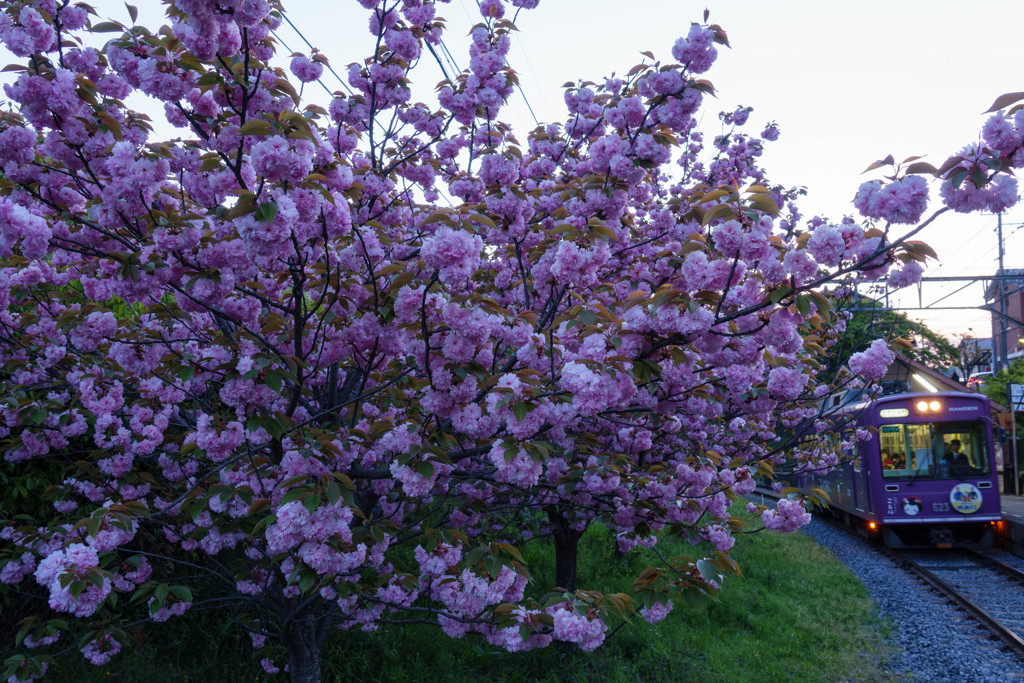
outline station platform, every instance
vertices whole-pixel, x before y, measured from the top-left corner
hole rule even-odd
[[[1001,507],[1003,515],[1003,522],[997,525],[996,538],[997,545],[1001,548],[1018,556],[1024,557],[1024,496],[1018,496],[1001,494]]]

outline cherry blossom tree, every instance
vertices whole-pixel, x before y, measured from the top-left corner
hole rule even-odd
[[[521,144],[499,115],[517,80],[507,61],[512,10],[533,9],[537,0],[484,0],[469,39],[470,68],[443,81],[433,105],[413,101],[410,74],[438,48],[445,24],[430,0],[363,0],[376,52],[347,67],[347,87],[325,107],[303,103],[300,92],[323,75],[324,55],[292,55],[288,69],[276,65],[274,36],[285,9],[267,0],[172,0],[162,30],[99,21],[85,3],[17,0],[0,12],[0,40],[18,59],[0,127],[0,437],[7,468],[48,476],[46,513],[3,519],[0,582],[43,595],[52,612],[25,619],[6,673],[17,681],[39,676],[67,649],[104,664],[129,641],[125,628],[203,608],[245,609],[247,627],[270,673],[286,666],[293,681],[319,681],[320,648],[333,629],[376,629],[381,623],[433,622],[454,638],[473,633],[512,651],[540,647],[558,639],[592,650],[604,640],[608,622],[635,610],[655,622],[681,597],[714,593],[735,564],[727,553],[743,523],[729,512],[736,503],[758,513],[767,528],[793,530],[808,520],[799,496],[766,510],[741,498],[778,466],[818,469],[835,463],[834,448],[783,443],[778,435],[819,415],[818,400],[831,390],[815,376],[845,327],[823,287],[885,277],[895,284],[916,282],[929,249],[910,238],[930,221],[923,171],[944,175],[943,198],[958,211],[1007,202],[1024,126],[1012,117],[992,126],[990,147],[971,148],[942,170],[912,165],[860,188],[856,205],[868,222],[801,220],[793,192],[769,183],[757,159],[778,130],[745,133],[750,109],[721,114],[722,132],[707,145],[695,119],[714,87],[704,79],[727,35],[706,16],[671,47],[671,62],[649,58],[622,77],[567,86],[565,121],[536,127]],[[716,548],[705,559],[667,558],[639,575],[632,595],[602,595],[576,586],[575,543],[594,519],[614,530],[622,552],[671,532]],[[553,537],[557,567],[556,586],[532,586],[518,547],[533,534]],[[882,343],[854,356],[843,381],[880,378],[892,355]],[[132,93],[157,101],[179,138],[159,140],[149,117],[124,105]]]

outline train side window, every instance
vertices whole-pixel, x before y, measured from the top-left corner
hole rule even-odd
[[[898,424],[896,425],[882,425],[879,430],[879,446],[883,478],[894,478],[908,475],[908,445],[904,425]]]

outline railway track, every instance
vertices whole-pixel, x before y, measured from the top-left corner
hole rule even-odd
[[[897,550],[878,545],[877,549],[891,557],[896,563],[923,579],[941,594],[958,604],[969,615],[985,627],[1008,648],[1019,657],[1024,658],[1024,572],[1001,562],[979,551],[964,549],[939,551],[921,550]]]

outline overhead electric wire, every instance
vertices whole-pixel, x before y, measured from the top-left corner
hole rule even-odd
[[[931,307],[967,288],[975,284],[975,282],[968,282],[952,292],[949,293],[933,302],[931,302],[928,306],[924,307],[926,309]]]
[[[316,49],[298,28],[290,19],[285,12],[280,13],[284,19],[292,28],[311,50]],[[355,94],[351,88],[337,73],[329,63],[326,65],[326,67],[335,77],[346,91],[351,95]],[[285,48],[291,51],[287,44],[281,41]],[[317,79],[322,85],[326,88],[321,79]],[[275,37],[278,37],[278,33],[274,32]],[[327,91],[333,95],[333,91]]]
[[[461,73],[461,70],[458,65],[443,39],[439,39],[440,45],[445,54],[446,58],[451,66],[455,73]]]
[[[519,92],[536,126],[540,126],[540,122],[533,109],[525,92],[520,83],[516,82],[515,87]],[[460,5],[470,21],[473,21],[473,17],[466,8],[464,4],[460,2]],[[450,58],[451,54],[442,41],[442,45]],[[505,66],[511,69],[511,66],[506,58]],[[475,0],[479,10],[480,7],[480,0]],[[518,9],[515,16],[518,17]]]
[[[284,48],[290,52],[293,52],[286,42],[285,42],[275,30],[271,29],[272,34]],[[317,82],[322,86],[329,96],[333,97],[334,93],[330,89],[322,80],[318,77]]]
[[[311,50],[315,49],[311,43],[304,35],[300,29],[282,12],[282,16],[303,41]],[[333,68],[328,63],[327,68],[338,81],[348,92],[351,96],[355,94],[351,87],[347,84]],[[272,33],[285,49],[292,53],[291,49],[276,31],[271,30]],[[316,80],[325,90],[329,96],[334,97],[334,93],[323,81],[321,77]],[[438,188],[439,194],[450,206],[455,207],[449,196]],[[374,121],[377,127],[386,132],[386,126],[375,118]]]
[[[426,44],[429,51],[434,58],[438,65],[441,70],[442,74],[446,80],[450,81],[452,80],[445,69],[444,65],[439,56],[432,45],[428,41]]]

